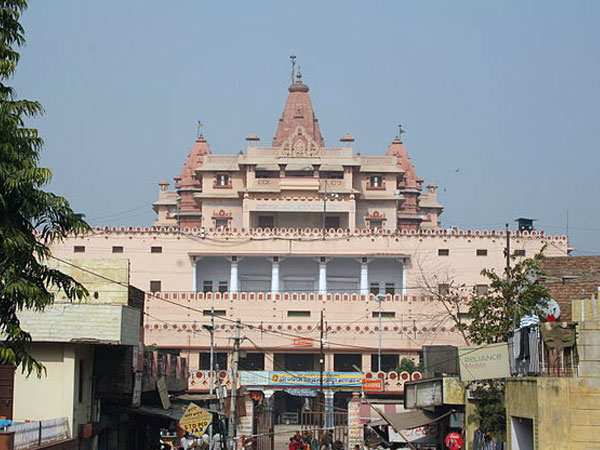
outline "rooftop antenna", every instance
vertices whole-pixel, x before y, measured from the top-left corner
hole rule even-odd
[[[204,126],[204,125],[201,120],[198,120],[197,129],[197,138],[199,138],[203,137],[201,130]]]
[[[406,130],[403,129],[401,124],[399,124],[398,127],[398,135],[397,137],[400,142],[402,142],[402,134],[406,133]]]
[[[296,58],[298,58],[294,55],[292,55],[290,56],[291,66],[291,84],[294,84],[295,78],[295,72]]]

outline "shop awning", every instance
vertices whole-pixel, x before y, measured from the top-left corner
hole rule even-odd
[[[146,406],[143,405],[137,408],[125,407],[120,409],[129,413],[145,415],[164,418],[179,421],[183,415],[184,411],[182,410],[177,410],[172,408],[168,409],[163,409],[158,407]]]
[[[407,411],[399,413],[384,414],[384,419],[369,423],[370,426],[384,425],[389,424],[397,431],[415,428],[436,422],[450,415],[454,411],[450,411],[441,415],[419,409],[417,410]]]

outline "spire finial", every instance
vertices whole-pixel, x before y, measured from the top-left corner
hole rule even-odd
[[[198,120],[197,129],[197,139],[202,138],[203,136],[201,130],[204,126],[204,125],[201,120]]]
[[[296,82],[297,84],[301,84],[302,83],[302,79],[301,68],[299,64],[298,66],[298,71],[296,75]]]
[[[294,55],[292,55],[290,56],[291,68],[291,84],[294,84],[295,78],[295,72],[296,58],[298,58]]]
[[[406,130],[403,129],[401,124],[399,124],[398,127],[398,133],[397,138],[401,143],[402,141],[402,134],[406,133]]]

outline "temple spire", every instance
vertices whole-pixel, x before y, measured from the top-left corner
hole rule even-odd
[[[273,140],[273,147],[280,147],[286,139],[296,132],[298,127],[302,127],[307,135],[319,146],[324,146],[324,141],[321,133],[319,124],[314,112],[310,98],[308,94],[309,88],[302,80],[302,76],[298,66],[298,71],[296,74],[296,58],[292,55],[290,58],[292,62],[292,84],[288,87],[289,94]]]

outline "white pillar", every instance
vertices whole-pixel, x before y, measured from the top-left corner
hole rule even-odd
[[[366,258],[361,258],[360,277],[360,293],[363,295],[369,295],[368,267],[369,260]]]
[[[327,285],[326,281],[327,275],[327,261],[325,258],[321,258],[319,262],[319,293],[322,294],[326,294],[327,292]]]
[[[271,292],[274,293],[278,293],[279,291],[279,268],[280,264],[279,259],[278,257],[274,257],[271,259],[272,263],[271,288]]]
[[[230,276],[229,291],[233,293],[237,293],[238,291],[238,260],[236,256],[232,256],[230,260]]]
[[[401,277],[402,275],[401,286],[401,290],[400,294],[402,295],[406,295],[406,265],[407,261],[406,259],[402,259],[402,270]]]
[[[193,259],[193,265],[192,274],[193,278],[192,282],[193,286],[193,292],[197,292],[197,288],[198,268],[198,258],[194,256]]]

